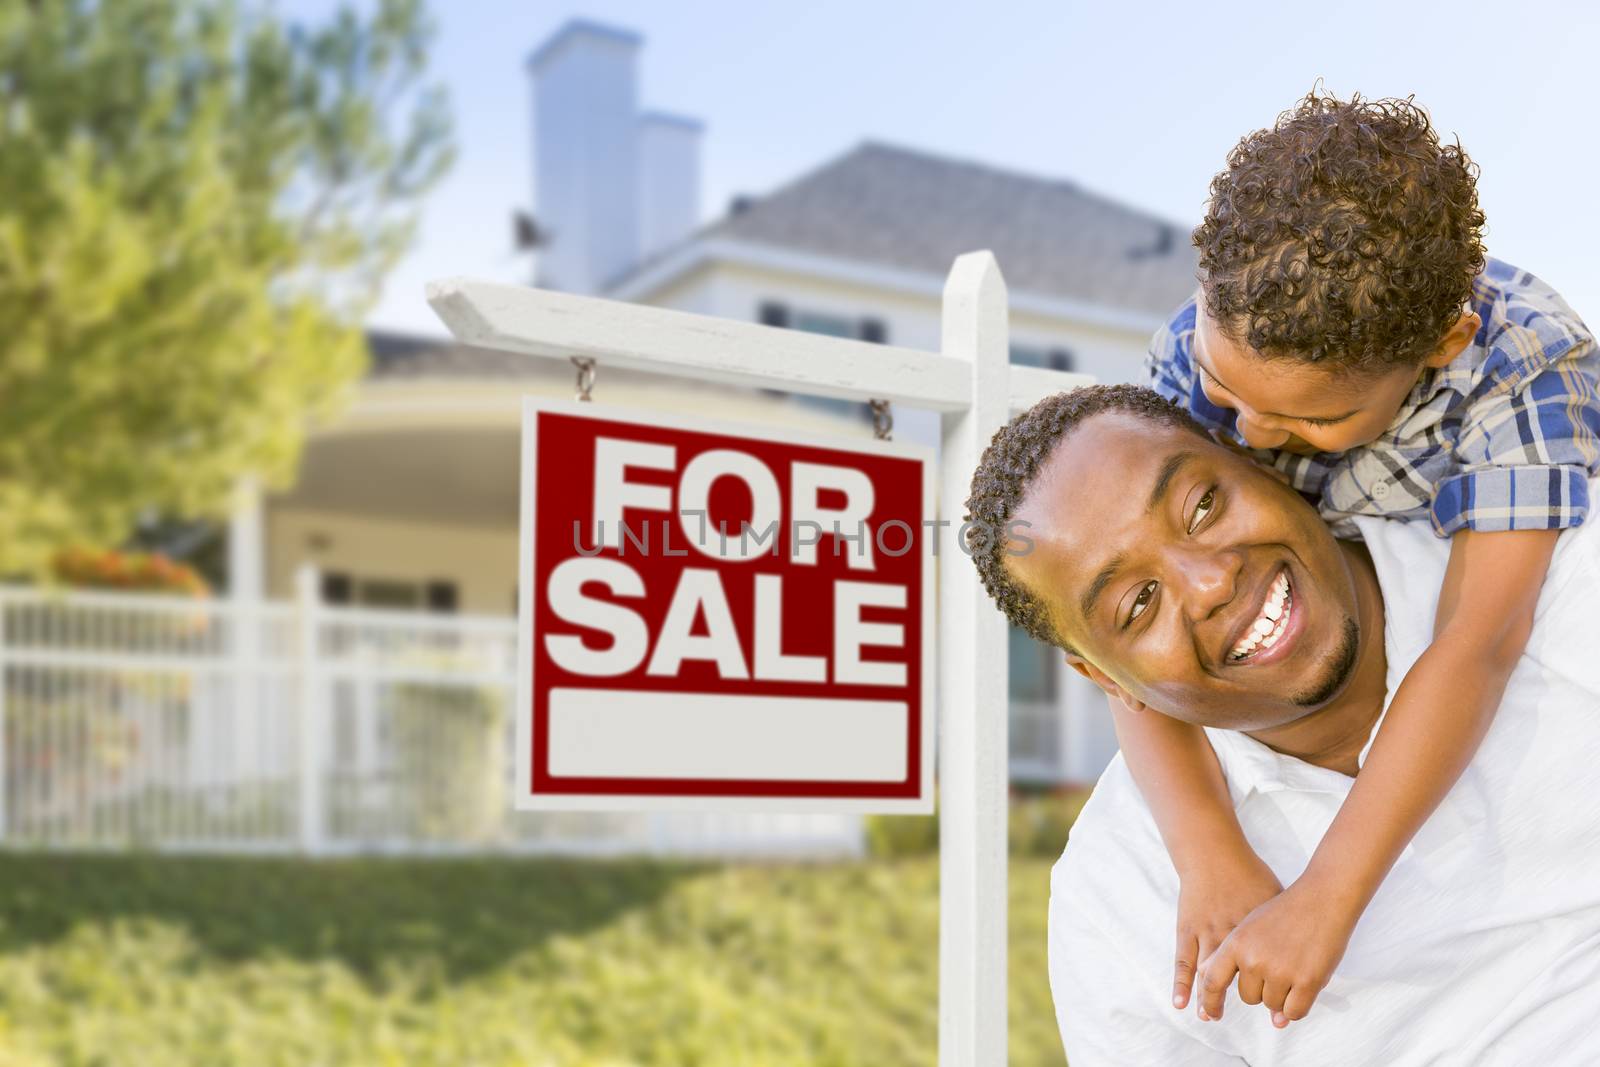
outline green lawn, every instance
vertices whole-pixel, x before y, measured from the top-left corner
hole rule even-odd
[[[316,862],[212,858],[70,857],[0,854],[0,1067],[43,1065],[362,1065],[519,1067],[933,1065],[937,1030],[937,859],[930,856],[843,864],[762,866],[520,860],[372,860]],[[1062,1064],[1044,968],[1049,859],[1014,858],[1011,869],[1011,1065]]]

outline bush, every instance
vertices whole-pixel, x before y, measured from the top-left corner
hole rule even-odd
[[[165,856],[78,856],[0,852],[0,1066],[329,1067],[923,1067],[935,1063],[938,1028],[938,863],[930,858],[893,863],[709,864],[495,859],[256,860]],[[1061,1067],[1062,1057],[1045,969],[1049,863],[1019,858],[1010,864],[1009,1006],[1011,1067]]]
[[[461,844],[478,844],[492,841],[504,833],[509,802],[506,786],[505,720],[502,696],[493,689],[406,683],[394,689],[391,723],[400,824],[420,839]]]
[[[1067,841],[1071,828],[1089,795],[1089,790],[1073,787],[1026,793],[1014,794],[1010,808],[1008,830],[1010,853],[1014,855],[1054,859],[1059,856]]]
[[[203,578],[192,568],[158,553],[123,552],[75,547],[62,550],[53,559],[52,574],[58,581],[74,587],[154,592],[199,597],[207,596],[210,590]]]
[[[1049,790],[1013,790],[1010,800],[1008,820],[1008,847],[1011,855],[1054,859],[1059,855],[1067,840],[1070,829],[1088,797],[1090,791],[1076,786]],[[870,816],[866,821],[867,848],[869,855],[884,859],[936,854],[939,846],[939,822],[936,814],[931,816]]]
[[[868,816],[865,822],[868,855],[886,859],[937,854],[940,834],[938,818],[936,814],[927,816],[906,816],[878,815]]]

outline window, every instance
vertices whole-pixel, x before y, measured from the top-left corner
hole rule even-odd
[[[797,311],[794,317],[793,327],[802,331],[842,338],[856,338],[858,330],[856,322],[848,318],[810,311]]]
[[[1013,344],[1010,349],[1011,362],[1020,365],[1063,371],[1073,371],[1076,367],[1076,361],[1071,349]]]
[[[791,307],[779,301],[762,301],[757,308],[757,321],[764,325],[782,328],[792,328],[828,336],[863,340],[872,343],[888,343],[888,328],[885,320],[870,316],[857,319],[845,315]]]
[[[1012,625],[1008,630],[1009,686],[1010,700],[1015,703],[1047,704],[1055,702],[1055,668],[1061,651],[1035,640],[1026,631]]]
[[[365,606],[389,609],[412,609],[419,606],[421,590],[417,583],[382,579],[361,579],[356,584],[356,603]]]
[[[425,597],[427,610],[438,613],[453,613],[457,611],[458,593],[454,582],[434,580],[427,583],[425,587]]]
[[[352,583],[349,574],[331,572],[324,572],[321,579],[321,598],[324,603],[335,605],[345,605],[350,603],[352,598]]]
[[[447,580],[432,580],[425,582],[402,579],[356,577],[347,573],[327,572],[322,575],[321,588],[323,602],[332,605],[354,605],[384,609],[416,610],[423,609],[433,612],[452,613],[458,610],[459,596],[457,583]]]

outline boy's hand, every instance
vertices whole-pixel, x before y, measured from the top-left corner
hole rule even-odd
[[[1251,851],[1244,855],[1224,860],[1220,858],[1182,877],[1178,908],[1177,939],[1172,999],[1174,1007],[1181,1009],[1188,1005],[1197,967],[1220,946],[1241,920],[1263,903],[1277,896],[1282,890],[1280,882],[1263,861]]]
[[[1271,1010],[1273,1025],[1280,1028],[1305,1017],[1342,958],[1356,921],[1314,884],[1303,879],[1251,911],[1199,967],[1199,1014],[1202,1019],[1221,1019],[1226,991],[1237,974],[1240,1000],[1249,1005],[1264,1004]]]

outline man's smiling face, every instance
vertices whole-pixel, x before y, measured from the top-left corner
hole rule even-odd
[[[1013,517],[1028,523],[1033,551],[1007,559],[1011,574],[1047,605],[1061,638],[1135,698],[1162,712],[1201,725],[1247,730],[1265,729],[1299,719],[1343,692],[1357,660],[1360,639],[1357,589],[1345,557],[1315,511],[1294,492],[1241,456],[1180,428],[1113,411],[1091,417],[1067,435],[1044,464]]]

